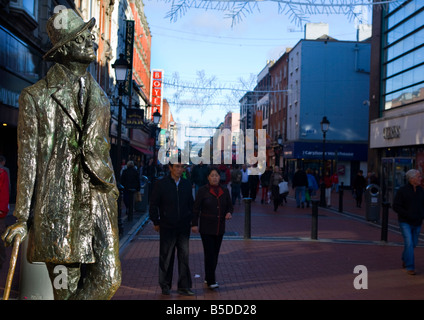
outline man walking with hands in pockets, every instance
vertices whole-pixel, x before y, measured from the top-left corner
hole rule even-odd
[[[162,294],[169,295],[172,284],[172,280],[175,251],[177,251],[178,265],[178,294],[191,296],[195,293],[191,291],[192,281],[189,266],[189,240],[191,227],[193,200],[191,183],[186,179],[181,178],[185,166],[181,163],[169,164],[170,175],[164,177],[156,182],[150,200],[150,218],[154,225],[155,230],[160,233],[159,274],[159,283],[162,290]]]

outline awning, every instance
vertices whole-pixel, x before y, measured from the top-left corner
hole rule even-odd
[[[147,149],[146,149],[139,147],[131,145],[131,147],[140,152],[146,155],[153,155],[153,152]]]

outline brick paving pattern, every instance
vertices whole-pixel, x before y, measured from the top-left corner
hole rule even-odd
[[[334,208],[326,209],[318,208],[318,240],[311,240],[311,208],[297,209],[293,197],[274,214],[272,204],[260,204],[257,199],[251,206],[251,239],[244,240],[244,204],[236,205],[233,219],[227,223],[227,232],[222,245],[217,270],[217,280],[220,285],[219,289],[211,290],[204,285],[203,272],[203,249],[198,235],[193,235],[190,244],[190,263],[193,279],[193,291],[197,294],[192,297],[179,296],[174,286],[170,296],[162,296],[158,283],[158,255],[159,247],[158,236],[149,222],[122,254],[123,283],[113,299],[142,300],[268,300],[293,299],[299,300],[404,299],[424,299],[424,249],[420,247],[416,248],[416,258],[417,276],[409,276],[401,267],[402,237],[397,231],[389,231],[388,242],[381,242],[381,225],[365,220],[365,208],[356,208],[350,194],[346,194],[344,198],[346,214],[340,214]],[[368,275],[368,289],[355,289],[354,282],[359,273],[354,273],[354,268],[358,265],[366,266]],[[397,225],[395,214],[390,211],[389,216],[390,224]],[[338,197],[336,193],[332,203],[338,205]],[[174,285],[178,275],[174,272]]]

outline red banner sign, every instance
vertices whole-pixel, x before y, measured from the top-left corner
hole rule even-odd
[[[163,70],[152,70],[151,76],[152,74],[151,82],[150,99],[152,106],[151,120],[153,120],[153,115],[157,110],[160,114],[161,113],[163,100],[162,94],[163,84]]]

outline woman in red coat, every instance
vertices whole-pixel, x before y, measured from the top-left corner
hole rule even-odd
[[[219,288],[215,278],[215,272],[218,260],[219,253],[225,229],[225,221],[231,219],[233,210],[232,201],[228,189],[219,185],[220,177],[218,169],[213,167],[209,170],[208,177],[209,183],[199,188],[194,204],[193,209],[192,231],[195,233],[200,231],[204,252],[205,276],[205,281],[210,289]]]
[[[1,168],[0,169],[0,218],[5,218],[9,210],[9,180],[7,171]]]

